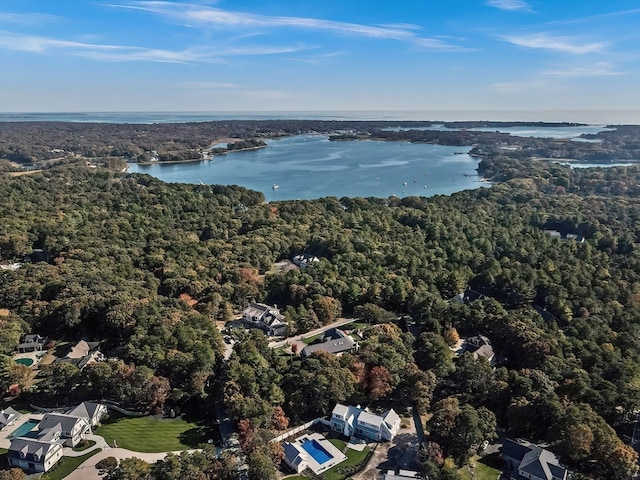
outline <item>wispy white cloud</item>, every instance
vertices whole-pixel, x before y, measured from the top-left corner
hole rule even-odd
[[[631,72],[618,71],[614,69],[613,65],[607,62],[599,62],[594,64],[585,66],[563,67],[556,69],[543,72],[543,74],[547,75],[565,77],[581,77],[604,76],[616,76],[625,75]]]
[[[543,32],[534,34],[505,36],[499,37],[505,41],[520,46],[529,48],[553,50],[558,51],[575,54],[585,54],[603,51],[607,44],[603,42],[580,43],[575,39],[569,37],[552,35]]]
[[[188,4],[159,1],[138,1],[109,5],[113,7],[131,9],[156,14],[173,21],[192,27],[198,26],[212,28],[292,28],[330,32],[338,34],[378,39],[404,41],[429,49],[447,51],[466,50],[465,48],[441,40],[419,36],[416,32],[421,27],[410,24],[369,25],[305,17],[281,16],[270,16],[225,10],[218,8],[195,4]]]
[[[542,88],[547,86],[547,83],[542,80],[536,79],[534,80],[528,80],[517,82],[498,82],[490,85],[491,88],[500,93],[509,94],[519,94]]]
[[[206,47],[177,50],[158,49],[142,47],[91,43],[63,40],[46,37],[17,34],[12,32],[2,31],[0,35],[0,49],[13,50],[44,54],[52,53],[59,54],[63,52],[69,55],[87,58],[98,61],[143,61],[165,63],[223,62],[225,58],[235,56],[264,55],[270,55],[299,52],[308,48],[303,46],[247,46],[235,48],[218,48]]]
[[[235,89],[239,88],[239,85],[231,83],[220,82],[202,81],[187,81],[183,82],[179,82],[177,86],[192,89],[215,90],[224,90]]]
[[[61,18],[54,15],[38,13],[16,13],[0,12],[0,23],[7,24],[11,23],[13,24],[32,25],[36,25],[60,21]]]
[[[533,14],[533,10],[529,4],[529,3],[523,0],[487,0],[487,5],[503,10],[512,11],[525,11]]]
[[[550,25],[582,23],[596,21],[600,21],[604,19],[622,16],[627,17],[640,14],[640,9],[630,9],[628,10],[618,11],[605,13],[603,14],[580,17],[571,19],[557,20],[546,22]]]

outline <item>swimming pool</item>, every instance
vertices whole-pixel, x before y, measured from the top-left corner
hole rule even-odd
[[[13,438],[18,437],[25,436],[36,426],[41,422],[37,421],[39,420],[29,419],[19,426],[14,431],[8,438]]]
[[[16,363],[28,366],[30,366],[35,362],[30,358],[20,358],[15,360]]]
[[[315,461],[320,465],[334,458],[314,439],[307,439],[301,446],[308,454],[312,456]]]

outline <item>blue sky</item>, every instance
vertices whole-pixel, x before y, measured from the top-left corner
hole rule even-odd
[[[640,3],[636,0],[397,0],[249,1],[3,0],[0,4],[0,112],[39,111],[243,111],[374,110],[570,110],[617,109],[636,110],[640,124]]]

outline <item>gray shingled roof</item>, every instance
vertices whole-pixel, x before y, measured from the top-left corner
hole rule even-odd
[[[50,450],[55,447],[57,448],[57,444],[37,440],[28,438],[17,437],[12,439],[7,456],[14,458],[22,458],[21,453],[24,453],[24,459],[29,461],[42,462]],[[39,458],[37,461],[33,455],[37,455]]]

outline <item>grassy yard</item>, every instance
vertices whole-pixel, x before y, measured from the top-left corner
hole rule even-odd
[[[369,447],[365,447],[362,452],[350,449],[346,450],[347,459],[343,462],[328,470],[321,475],[326,480],[343,480],[346,476],[340,472],[344,468],[359,464],[363,462],[369,452]],[[330,442],[335,446],[342,451],[344,451],[346,445],[344,441],[337,439],[330,439]]]
[[[497,467],[497,460],[493,456],[489,456],[482,458],[475,456],[473,456],[470,462],[471,467],[464,467],[459,470],[459,472],[464,480],[471,480],[473,477],[470,472],[472,469],[475,473],[475,480],[497,480],[502,472]]]
[[[86,460],[100,451],[99,448],[79,457],[63,457],[53,469],[40,477],[41,480],[61,480],[67,476]]]
[[[104,437],[107,442],[113,446],[115,440],[118,447],[140,452],[149,453],[183,450],[197,447],[201,443],[206,441],[206,430],[202,427],[195,423],[186,421],[180,418],[170,419],[158,419],[147,415],[147,417],[126,418],[126,417],[117,418],[107,422],[97,429],[95,433]]]
[[[305,337],[301,339],[303,343],[307,344],[308,345],[312,344],[315,341],[321,338],[324,334],[322,333],[307,337]]]

